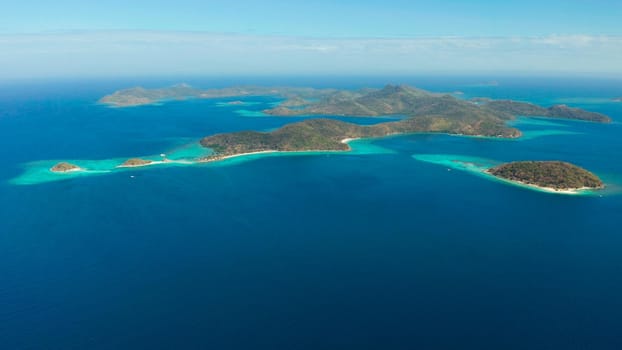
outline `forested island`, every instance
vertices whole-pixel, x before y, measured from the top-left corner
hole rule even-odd
[[[509,100],[494,100],[481,98],[473,100],[480,105],[493,110],[503,113],[507,113],[515,116],[540,117],[571,119],[595,122],[608,123],[612,120],[607,116],[599,113],[591,112],[578,108],[573,108],[566,105],[556,105],[546,108],[530,103],[524,102],[520,102]]]
[[[488,173],[497,177],[517,183],[535,186],[543,189],[562,192],[574,192],[582,190],[597,189],[604,188],[604,184],[598,176],[580,167],[566,162],[556,161],[520,161],[503,164],[487,170]]]
[[[319,89],[303,87],[269,87],[249,86],[231,87],[216,89],[207,89],[203,90],[195,88],[187,84],[178,84],[170,87],[149,89],[141,87],[136,87],[117,91],[112,94],[102,97],[98,102],[113,107],[131,107],[152,104],[169,100],[204,99],[258,96],[273,96],[287,99],[292,98],[309,98],[314,99],[326,97],[339,91],[335,89]],[[240,103],[241,101],[232,101]]]
[[[447,118],[455,118],[466,114],[474,118],[509,120],[517,116],[534,116],[573,119],[597,122],[610,122],[610,118],[605,115],[563,105],[557,105],[546,108],[530,103],[506,100],[494,100],[483,98],[468,100],[458,99],[450,94],[436,93],[405,85],[388,85],[381,89],[364,88],[357,90],[322,89],[300,87],[233,87],[203,90],[194,88],[186,84],[180,84],[168,88],[150,89],[139,87],[119,91],[101,98],[99,102],[110,106],[121,107],[137,106],[169,100],[180,100],[192,98],[220,98],[254,96],[273,96],[285,100],[276,107],[263,111],[269,115],[282,116],[324,116],[328,115],[372,117],[377,116],[400,115],[409,117],[426,116],[439,116]]]
[[[140,158],[130,158],[122,163],[119,167],[137,167],[149,165],[155,162],[153,162],[153,161]]]
[[[498,123],[493,120],[484,120],[474,121],[469,118],[454,119],[438,116],[412,118],[366,126],[330,119],[311,119],[286,125],[272,132],[245,131],[219,134],[203,138],[200,142],[203,146],[214,150],[215,154],[202,160],[214,160],[234,155],[259,152],[272,151],[290,152],[295,151],[345,151],[350,149],[346,141],[350,139],[363,138],[373,138],[401,134],[423,132],[443,133],[478,136],[482,135],[498,137],[515,138],[521,135],[519,130],[507,127],[502,123]]]
[[[609,117],[602,114],[569,107],[565,105],[557,105],[546,108],[529,103],[507,100],[477,99],[470,101],[459,99],[449,94],[432,93],[421,89],[403,85],[388,85],[381,90],[367,92],[363,94],[359,93],[336,93],[316,102],[309,102],[305,105],[298,99],[294,105],[292,99],[287,100],[278,107],[263,111],[268,114],[282,116],[320,115],[365,116],[405,115],[410,117],[431,115],[456,116],[465,113],[484,116],[493,115],[497,118],[505,120],[512,119],[517,116],[558,118],[571,119],[607,123],[611,121]],[[294,106],[298,108],[288,108]]]

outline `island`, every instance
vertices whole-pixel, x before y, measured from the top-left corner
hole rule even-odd
[[[203,90],[194,88],[186,84],[179,84],[168,88],[150,89],[139,87],[118,91],[99,100],[102,104],[114,107],[129,107],[155,103],[170,100],[197,98],[201,99],[258,96],[276,97],[283,100],[278,106],[262,111],[268,115],[279,116],[346,116],[357,117],[402,116],[410,117],[425,116],[438,116],[446,118],[458,118],[465,114],[478,119],[482,117],[486,119],[511,120],[517,116],[561,118],[607,123],[612,120],[606,115],[564,105],[555,105],[546,108],[525,102],[479,98],[468,100],[461,99],[449,93],[436,93],[405,85],[387,85],[381,89],[365,88],[357,90],[321,89],[298,87],[234,87]]]
[[[51,168],[50,167],[50,171],[58,173],[65,173],[79,171],[83,170],[83,169],[76,165],[66,162],[60,162]]]
[[[588,111],[578,108],[573,108],[566,105],[556,105],[546,108],[541,107],[531,103],[506,100],[495,100],[477,99],[479,105],[498,112],[510,114],[515,116],[536,117],[558,118],[580,120],[594,122],[607,123],[611,123],[611,118],[603,114]]]
[[[622,97],[616,97],[618,98],[613,98],[613,101],[616,102],[622,102]]]
[[[243,86],[201,90],[184,83],[183,83],[164,88],[152,88],[136,87],[120,90],[101,98],[98,102],[102,104],[118,108],[148,105],[173,100],[200,99],[228,98],[258,96],[272,96],[285,99],[308,98],[321,98],[335,93],[339,90],[333,89],[319,89],[303,87],[275,87]]]
[[[546,191],[565,193],[579,193],[580,191],[600,189],[604,188],[604,184],[598,176],[580,167],[566,162],[558,161],[519,161],[504,164],[488,169],[486,172],[501,179],[524,185],[533,186]]]
[[[272,109],[265,110],[264,113],[280,116],[323,115],[356,116],[369,116],[405,115],[411,117],[425,115],[432,115],[455,116],[465,113],[473,115],[492,115],[498,119],[509,120],[517,116],[559,118],[580,120],[595,122],[608,123],[612,120],[605,115],[563,105],[555,105],[547,108],[541,107],[531,103],[506,100],[476,99],[468,101],[457,98],[451,94],[438,94],[405,85],[388,85],[384,88],[363,94],[334,94],[316,102],[298,105],[304,108],[290,108],[284,103]]]
[[[516,138],[521,135],[520,131],[506,126],[498,120],[483,118],[475,121],[474,117],[466,116],[452,119],[440,116],[427,116],[382,123],[366,126],[326,118],[310,119],[299,122],[288,124],[276,130],[269,132],[246,131],[218,134],[203,138],[200,142],[202,146],[212,149],[215,153],[200,160],[211,161],[233,156],[264,152],[335,151],[346,151],[350,149],[346,141],[361,138],[375,138],[401,134],[426,132],[431,133],[441,133],[478,136],[490,136],[508,138]]]
[[[117,167],[137,167],[146,166],[154,163],[154,161],[142,159],[140,158],[132,158],[125,161]]]

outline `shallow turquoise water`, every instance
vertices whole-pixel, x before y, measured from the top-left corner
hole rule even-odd
[[[118,167],[128,158],[114,158],[110,159],[92,160],[77,159],[49,160],[32,162],[25,165],[23,173],[10,181],[12,184],[23,185],[30,185],[53,181],[67,180],[72,178],[104,174],[122,171],[131,171],[132,169]],[[159,167],[186,166],[204,166],[209,165],[198,163],[197,159],[210,155],[212,151],[203,147],[196,141],[184,144],[185,139],[181,139],[176,142],[180,144],[169,150],[156,155],[132,156],[152,161],[159,162],[140,169],[151,169]],[[525,130],[519,139],[504,139],[488,138],[499,141],[522,141],[544,136],[580,134],[579,133],[563,129],[568,126],[540,118],[529,118],[521,117],[508,123],[512,127],[520,128],[525,126],[546,127],[556,127],[556,129],[547,129]],[[265,157],[282,156],[317,155],[331,153],[339,154],[343,152],[323,152],[312,151],[308,152],[283,153],[277,152],[247,155],[219,161],[216,165],[226,165]],[[390,152],[389,150],[373,145],[374,140],[355,140],[350,142],[352,149],[349,153],[354,154],[378,154]],[[85,170],[69,173],[54,173],[50,169],[62,160],[76,165]],[[225,102],[216,102],[217,106],[229,105]],[[167,158],[170,162],[160,162]],[[254,102],[249,105],[261,104],[258,102]],[[386,118],[379,117],[379,121]],[[436,159],[430,162],[437,163]],[[262,117],[268,116],[262,113]]]
[[[267,157],[284,156],[288,157],[295,156],[307,156],[331,154],[337,155],[344,154],[360,155],[390,153],[391,151],[372,144],[373,140],[354,140],[349,142],[352,150],[347,152],[317,151],[291,152],[272,152],[243,155],[208,163],[203,163],[196,161],[200,158],[213,154],[212,150],[204,148],[198,142],[194,142],[176,147],[171,150],[157,155],[139,156],[139,158],[156,162],[156,163],[145,166],[131,168],[119,166],[129,158],[118,158],[95,160],[75,159],[63,160],[47,160],[31,162],[23,165],[24,172],[9,181],[13,185],[33,185],[47,182],[69,180],[80,177],[91,176],[96,176],[118,172],[125,172],[138,170],[145,170],[164,167],[215,166],[225,166]],[[78,166],[83,170],[72,172],[62,173],[52,172],[51,168],[61,161],[65,161]],[[169,161],[163,162],[163,158]]]

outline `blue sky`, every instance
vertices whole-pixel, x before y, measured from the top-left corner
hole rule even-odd
[[[229,33],[313,36],[348,36],[363,37],[396,36],[500,36],[508,35],[535,36],[553,34],[591,34],[622,35],[622,1],[576,0],[469,1],[369,0],[344,1],[326,0],[302,1],[290,0],[254,1],[246,0],[216,1],[184,0],[168,1],[156,0],[145,1],[115,0],[100,1],[86,0],[65,0],[45,1],[21,0],[17,1],[3,1],[0,28],[3,32],[26,32],[68,30],[160,30],[224,32]]]
[[[2,1],[0,16],[0,76],[13,77],[104,75],[201,74],[250,74],[264,72],[271,74],[337,73],[356,74],[443,73],[518,72],[538,74],[545,72],[566,72],[610,74],[622,74],[622,40],[622,1],[532,1],[408,1],[348,0],[282,1],[209,1],[187,0],[165,1],[75,0],[37,1],[30,0]]]

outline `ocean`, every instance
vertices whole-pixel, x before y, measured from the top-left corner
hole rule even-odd
[[[462,97],[508,98],[546,105],[561,103],[611,115],[612,125],[547,119],[519,119],[516,124],[527,136],[519,141],[423,134],[356,142],[354,153],[257,156],[216,165],[140,168],[59,179],[40,178],[28,171],[55,160],[87,160],[101,162],[160,153],[191,152],[201,136],[239,130],[271,130],[302,118],[270,117],[258,113],[279,100],[265,97],[249,97],[245,106],[222,104],[233,99],[173,101],[161,105],[119,109],[100,106],[95,101],[112,91],[140,84],[149,87],[167,86],[182,79],[38,81],[0,84],[0,256],[0,349],[13,349],[458,349],[622,349],[622,229],[622,104],[610,100],[622,95],[622,80],[530,78],[478,78],[358,78],[354,79],[185,79],[200,88],[251,84],[354,88],[400,82],[435,91],[462,92]],[[598,195],[570,196],[544,193],[502,183],[420,159],[422,155],[475,157],[496,162],[520,160],[567,160],[599,174],[609,188]],[[368,125],[388,119],[338,118]]]

